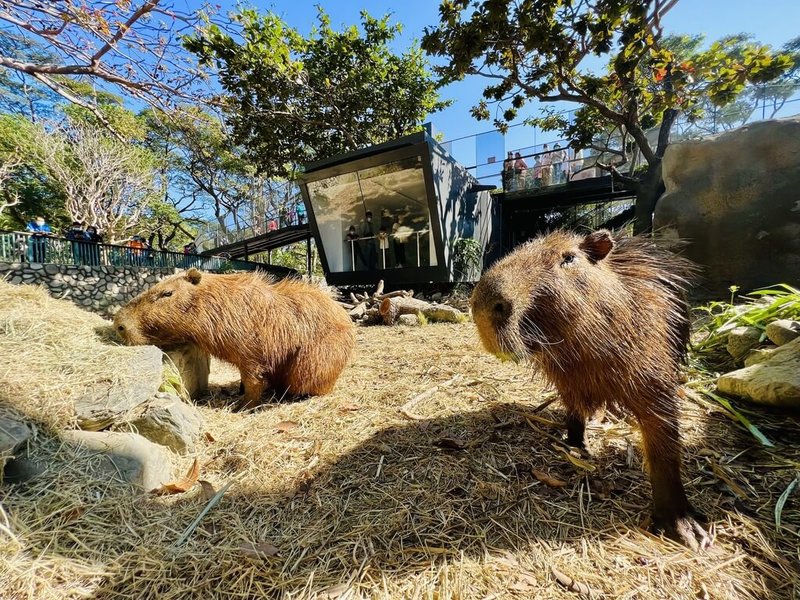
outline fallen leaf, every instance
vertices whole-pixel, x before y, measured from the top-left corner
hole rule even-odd
[[[592,591],[588,585],[578,582],[571,577],[561,572],[554,567],[550,568],[557,582],[569,591],[573,592],[585,597],[592,597]]]
[[[65,522],[69,522],[74,521],[80,518],[86,511],[86,507],[78,505],[64,512],[62,515]]]
[[[211,483],[207,481],[203,480],[199,480],[198,484],[199,483],[202,489],[202,495],[206,501],[210,500],[215,496],[217,492]]]
[[[276,556],[279,552],[279,549],[270,542],[264,541],[259,543],[248,543],[240,544],[238,547],[239,552],[246,557],[256,559],[262,559],[266,557]]]
[[[337,408],[341,412],[351,412],[360,410],[361,405],[354,403],[351,402],[342,404]]]
[[[589,462],[577,457],[570,453],[565,451],[562,451],[566,458],[574,465],[580,468],[590,472],[595,470],[595,466],[590,463]]]
[[[508,586],[508,590],[523,593],[528,593],[539,587],[539,585],[535,577],[531,574],[524,572],[517,573],[518,580],[514,583]]]
[[[545,484],[550,487],[557,488],[561,488],[567,485],[566,482],[553,477],[544,472],[539,470],[533,469],[532,473],[537,480]]]
[[[206,431],[204,434],[205,439],[210,443],[216,442],[216,438],[209,432]]]
[[[466,443],[461,440],[454,438],[442,438],[432,443],[436,446],[444,449],[461,450],[465,449]]]
[[[197,483],[200,469],[198,460],[195,458],[191,468],[183,479],[177,482],[171,482],[163,485],[159,488],[155,489],[152,493],[156,495],[171,495],[185,492]]]
[[[294,429],[298,427],[298,423],[291,421],[283,421],[276,424],[274,428],[277,432],[281,433],[285,433]]]

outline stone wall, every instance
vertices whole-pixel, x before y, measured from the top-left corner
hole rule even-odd
[[[788,119],[759,122],[710,138],[673,144],[668,147],[663,160],[663,173],[666,191],[657,204],[654,217],[654,228],[666,238],[680,239],[686,242],[685,255],[701,266],[703,285],[699,294],[708,297],[728,298],[728,286],[737,285],[744,291],[779,283],[800,284],[800,116]]]
[[[164,278],[177,273],[177,268],[138,268],[107,266],[83,266],[29,263],[0,263],[0,277],[14,284],[36,284],[45,286],[53,297],[67,299],[80,307],[107,317],[138,294]]]

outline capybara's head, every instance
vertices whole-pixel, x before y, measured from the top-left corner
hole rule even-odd
[[[190,312],[202,280],[202,273],[196,269],[190,269],[184,273],[178,274],[164,280],[137,296],[114,315],[114,329],[124,342],[130,345],[143,345],[147,344],[168,345],[186,342],[187,326],[186,320],[191,318]]]
[[[538,352],[547,353],[558,346],[574,344],[576,339],[591,345],[594,331],[598,331],[611,313],[620,311],[621,283],[610,263],[609,255],[614,252],[616,242],[609,231],[599,230],[587,235],[558,231],[530,241],[499,261],[482,276],[471,297],[473,317],[485,348],[502,359],[521,360],[531,358]]]

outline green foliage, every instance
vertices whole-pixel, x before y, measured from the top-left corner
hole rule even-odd
[[[755,327],[763,331],[768,323],[781,319],[800,320],[800,290],[786,284],[781,284],[749,293],[745,296],[746,302],[738,305],[728,302],[715,301],[696,308],[702,318],[701,325],[697,332],[698,339],[693,345],[692,354],[705,369],[723,369],[731,366],[731,359],[725,349],[728,335],[732,329],[741,326]],[[732,287],[732,295],[737,290]],[[763,334],[762,339],[767,336]]]
[[[423,54],[416,45],[400,56],[389,48],[401,27],[389,24],[388,17],[377,19],[362,11],[361,28],[352,26],[342,31],[334,31],[325,12],[320,8],[316,27],[306,38],[273,13],[262,15],[253,10],[242,10],[234,17],[241,27],[241,36],[236,38],[211,23],[200,34],[184,39],[185,46],[199,57],[203,66],[215,65],[219,71],[220,82],[227,93],[227,119],[232,128],[236,142],[243,145],[249,157],[268,176],[289,176],[297,165],[386,140],[413,131],[429,113],[439,110],[447,105],[439,100]]]
[[[601,134],[616,130],[634,138],[648,163],[657,163],[661,156],[648,143],[643,131],[665,121],[670,128],[674,112],[666,122],[664,118],[668,111],[695,112],[706,97],[713,105],[723,106],[735,100],[746,84],[774,80],[792,66],[791,57],[738,37],[734,45],[719,41],[703,51],[697,38],[681,38],[662,44],[647,22],[653,1],[631,0],[577,3],[554,0],[488,0],[472,3],[467,0],[446,0],[441,3],[439,27],[426,30],[422,45],[432,55],[443,56],[449,63],[437,69],[445,84],[475,73],[492,78],[484,93],[484,98],[472,112],[477,119],[490,119],[489,102],[513,106],[494,121],[502,131],[520,108],[531,100],[576,102],[581,105],[571,123],[549,115],[529,121],[547,130],[557,130],[577,147],[587,147]],[[588,55],[608,57],[608,70],[599,76],[581,65]]]
[[[453,260],[455,267],[464,272],[469,272],[475,269],[480,269],[483,258],[483,249],[479,241],[472,238],[457,238],[453,245]]]

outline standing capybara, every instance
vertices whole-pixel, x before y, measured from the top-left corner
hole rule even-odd
[[[329,393],[352,355],[355,344],[354,327],[347,313],[320,288],[295,279],[286,279],[276,282],[259,274],[210,274],[192,269],[164,280],[135,298],[114,316],[114,327],[125,342],[132,345],[150,344],[165,346],[191,342],[210,354],[239,368],[244,389],[244,409],[258,405],[263,390],[268,387],[294,395],[316,395]]]
[[[678,410],[681,365],[689,335],[689,316],[683,292],[694,269],[691,263],[656,247],[650,240],[634,237],[615,238],[609,231],[601,230],[585,235],[557,231],[526,243],[492,267],[480,280],[471,298],[474,319],[485,348],[499,357],[533,361],[556,388],[566,408],[569,444],[584,448],[586,419],[609,402],[633,414],[640,424],[646,461],[652,483],[654,528],[696,550],[707,545],[709,539],[687,499],[681,479]]]

